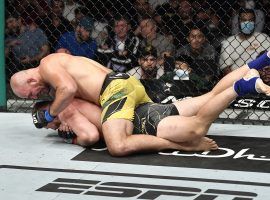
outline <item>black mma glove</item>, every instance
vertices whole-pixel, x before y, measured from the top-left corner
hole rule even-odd
[[[64,139],[65,142],[71,144],[76,144],[77,142],[77,135],[72,131],[62,131],[58,129],[58,136]]]
[[[48,110],[37,110],[36,112],[32,113],[32,116],[33,122],[35,126],[35,127],[39,129],[44,127],[47,126],[48,123],[53,121],[55,117],[54,117],[50,115]]]

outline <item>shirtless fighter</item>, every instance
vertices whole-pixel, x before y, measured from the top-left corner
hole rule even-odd
[[[142,84],[133,77],[122,73],[114,73],[110,70],[96,62],[92,60],[82,57],[73,56],[61,53],[52,54],[42,59],[38,67],[18,72],[11,77],[10,84],[13,91],[17,96],[24,98],[36,98],[44,92],[49,92],[51,88],[55,90],[55,98],[49,109],[45,111],[36,111],[37,123],[41,126],[45,126],[50,122],[71,103],[75,96],[102,107],[101,122],[102,120],[102,131],[109,151],[112,155],[121,156],[140,151],[154,151],[158,149],[165,148],[182,149],[174,144],[179,143],[193,141],[206,135],[209,128],[220,112],[225,109],[236,96],[240,96],[250,93],[261,93],[270,94],[270,87],[264,84],[258,76],[253,74],[250,78],[242,78],[248,73],[250,69],[260,69],[270,64],[270,55],[269,51],[257,59],[232,72],[226,76],[209,92],[201,96],[182,101],[178,108],[180,115],[170,116],[159,123],[158,129],[159,137],[143,134],[132,134],[133,128],[132,120],[134,116],[134,111],[137,106],[144,103],[152,102],[146,93]],[[214,97],[219,98],[218,101],[212,101]],[[170,131],[170,137],[165,139],[168,135],[168,131]],[[221,104],[216,102],[224,102]]]

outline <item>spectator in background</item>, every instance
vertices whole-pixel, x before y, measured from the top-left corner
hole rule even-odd
[[[108,52],[111,52],[111,50],[109,50],[109,46],[106,43],[108,40],[109,35],[107,25],[108,27],[108,24],[104,22],[101,22],[97,21],[95,22],[94,23],[94,27],[92,33],[92,37],[97,43],[98,49],[97,47],[96,57],[96,61],[100,63],[105,66],[107,66],[108,63],[110,58],[109,56],[110,54],[105,51],[108,50]]]
[[[135,26],[137,27],[138,26],[140,21],[147,17],[149,18],[149,17],[153,16],[154,12],[153,7],[152,9],[151,4],[149,4],[148,0],[135,0],[133,4],[134,6],[134,13],[130,13],[131,15],[133,20],[135,20],[134,25]]]
[[[157,24],[157,32],[163,34],[163,35],[167,35],[171,37],[172,30],[176,24],[174,20],[174,16],[178,14],[177,13],[179,6],[179,1],[177,0],[170,0],[160,5],[158,5],[155,10],[155,13],[154,18]],[[148,18],[150,18],[149,16]]]
[[[189,56],[190,57],[194,60],[215,60],[216,56],[216,53],[214,47],[209,44],[206,37],[207,32],[206,28],[203,27],[201,28],[200,24],[196,24],[198,25],[195,25],[191,28],[187,38],[188,42],[188,44],[184,46],[177,50],[176,55],[176,56],[185,55]]]
[[[97,45],[95,41],[91,38],[91,34],[93,27],[93,22],[91,18],[87,17],[83,17],[80,21],[76,28],[76,30],[71,32],[67,32],[62,35],[57,43],[56,48],[56,52],[62,52],[77,56],[83,56],[92,59],[96,56],[95,55],[97,49]]]
[[[192,70],[191,67],[192,63],[192,59],[188,56],[184,55],[181,55],[175,59],[174,68],[172,71],[169,71],[164,74],[160,79],[165,80],[163,81],[169,82],[173,80],[189,80],[189,77]]]
[[[256,26],[255,27],[255,32],[262,32],[264,28],[265,22],[265,15],[263,11],[258,9],[256,9],[256,4],[254,0],[238,0],[240,6],[240,10],[243,9],[249,9],[254,10],[254,14],[255,14],[254,18],[254,22]],[[233,36],[234,35],[237,34],[241,32],[240,28],[239,19],[241,16],[240,17],[238,12],[232,19],[232,28],[231,32]]]
[[[99,55],[101,53],[107,56],[109,59],[107,66],[116,72],[125,72],[133,67],[134,67],[137,62],[137,56],[139,44],[140,42],[138,37],[133,35],[133,34],[130,30],[130,26],[129,21],[128,19],[122,16],[116,16],[114,20],[113,30],[113,34],[108,39],[98,50]]]
[[[158,5],[155,9],[156,13],[161,14],[159,15],[161,18],[165,15],[167,15],[171,16],[175,14],[177,14],[179,6],[179,1],[177,0],[167,0],[169,1],[162,4],[163,5]]]
[[[210,7],[203,7],[201,8],[195,12],[194,18],[193,21],[195,23],[199,23],[203,24],[204,27],[207,27],[210,20]]]
[[[88,15],[89,10],[85,7],[79,7],[74,10],[75,17],[75,21],[73,25],[76,27],[81,19],[86,16]]]
[[[175,59],[174,69],[175,70],[166,72],[160,79],[166,82],[178,81],[179,80],[192,82],[198,91],[207,91],[211,89],[215,84],[218,79],[217,72],[217,65],[212,61],[200,60],[196,60],[196,62],[190,57],[186,55],[181,55]]]
[[[188,35],[190,29],[193,25],[192,19],[194,14],[193,9],[191,6],[191,4],[188,0],[184,0],[180,2],[179,3],[178,10],[177,10],[170,15],[162,15],[162,22],[167,29],[168,33],[168,35],[172,35],[173,43],[177,49],[188,43],[186,39],[186,35]],[[157,17],[155,17],[156,21]]]
[[[11,72],[15,73],[14,72],[36,66],[42,58],[46,56],[49,52],[48,40],[44,33],[36,24],[31,18],[24,20],[16,14],[11,15],[6,17],[6,32],[7,34],[5,40],[5,54],[7,58],[9,64],[11,64]]]
[[[148,18],[141,21],[139,26],[136,30],[136,34],[137,34],[141,35],[143,39],[141,43],[141,47],[152,46],[157,49],[157,54],[159,58],[163,58],[165,54],[166,55],[169,56],[173,56],[175,52],[175,48],[172,42],[167,38],[165,36],[158,33],[157,32],[157,27],[156,22],[152,19]]]
[[[200,90],[209,90],[216,84],[219,79],[220,73],[218,69],[218,66],[215,60],[195,60],[195,62],[193,62],[191,67],[192,69],[190,76],[190,80],[194,81],[196,85],[196,88]]]
[[[80,7],[80,3],[79,5],[75,0],[65,0],[65,5],[64,3],[65,7],[64,5],[63,15],[69,22],[75,26],[76,26],[75,13],[75,9],[79,8]]]
[[[269,13],[270,7],[270,1],[268,0],[261,0],[263,1],[259,1],[261,9],[263,9],[263,11],[267,11],[265,13],[265,24],[263,32],[270,36],[270,11]]]
[[[193,21],[192,21],[194,14],[194,10],[190,1],[186,0],[184,0],[179,3],[178,14],[178,15],[180,19],[176,21],[177,27],[179,28],[179,32],[173,32],[176,33],[174,36],[175,44],[178,48],[179,47],[186,45],[188,42],[186,38],[186,35],[188,35],[190,29],[193,25]],[[178,31],[177,28],[176,30]]]
[[[12,9],[11,13],[18,12],[21,18],[24,19],[31,18],[35,21],[36,20],[36,16],[38,16],[38,18],[42,18],[43,17],[48,13],[50,9],[49,4],[47,0],[13,0],[11,4],[12,4]],[[10,4],[10,1],[9,2]]]
[[[191,58],[192,62],[190,66],[191,66],[193,75],[196,74],[196,75],[201,78],[196,78],[196,79],[210,82],[214,82],[217,78],[219,74],[218,69],[216,62],[216,53],[215,48],[211,45],[209,43],[206,37],[207,33],[208,33],[207,28],[202,26],[199,23],[192,27],[188,36],[187,39],[189,43],[177,51],[177,57],[185,55]]]
[[[161,5],[169,0],[148,0],[149,3],[153,9],[156,9],[157,6]]]
[[[198,0],[190,2],[192,3],[192,6],[193,8],[196,12],[202,8],[210,7],[209,6],[209,1],[205,0]]]
[[[226,28],[227,28],[224,23],[225,22],[222,22],[219,16],[213,11],[210,15],[210,19],[207,27],[208,31],[207,37],[209,41],[210,44],[215,48],[216,52],[220,52],[221,48],[221,43],[225,38],[226,32]]]
[[[260,75],[261,78],[265,84],[270,85],[270,66],[267,66],[263,68],[264,69],[258,70],[258,71]],[[256,58],[260,57],[262,55],[267,52],[266,50],[261,52],[260,52]]]
[[[182,21],[185,25],[192,23],[192,21],[194,14],[194,8],[193,10],[192,5],[190,1],[186,0],[182,0],[179,4],[178,12],[177,13],[180,17]]]
[[[5,28],[5,40],[16,38],[17,38],[20,33],[20,27],[22,23],[22,19],[19,17],[18,13],[8,13],[5,17],[6,21]]]
[[[7,15],[5,16],[6,20],[5,27],[5,58],[6,66],[5,64],[6,72],[6,76],[8,81],[14,72],[18,71],[17,66],[16,62],[15,64],[14,61],[13,56],[11,52],[12,48],[18,44],[19,44],[19,41],[17,39],[20,34],[21,30],[20,29],[22,21],[22,19],[18,17],[18,14],[16,13],[12,13],[14,14]]]
[[[158,65],[157,58],[157,50],[152,46],[147,46],[140,51],[140,56],[138,61],[140,65],[132,69],[127,72],[128,74],[133,76],[137,78],[138,79],[158,79],[164,74],[164,70],[163,67]]]
[[[55,49],[56,43],[60,36],[66,32],[72,31],[73,29],[72,25],[71,24],[68,20],[63,17],[64,4],[63,0],[52,0],[51,3],[51,11],[46,17],[42,19],[37,22],[42,30],[45,32],[48,38],[49,43],[51,51],[51,52],[55,52]]]
[[[270,43],[270,38],[266,34],[260,33],[255,31],[256,26],[255,21],[255,14],[253,10],[249,9],[241,9],[239,13],[239,23],[241,28],[240,33],[232,36],[223,41],[221,51],[219,62],[220,68],[224,75],[234,70],[248,62],[255,59],[259,52],[264,50],[269,49]]]
[[[173,80],[189,80],[189,77],[192,70],[191,66],[192,64],[192,60],[189,56],[183,55],[178,57],[177,56],[175,63],[175,68],[173,72]]]

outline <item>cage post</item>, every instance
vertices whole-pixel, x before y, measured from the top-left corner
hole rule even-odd
[[[6,92],[6,87],[5,64],[5,60],[4,47],[4,38],[5,20],[5,2],[4,0],[0,0],[0,43],[2,47],[1,49],[0,47],[0,111],[6,111],[7,107]]]

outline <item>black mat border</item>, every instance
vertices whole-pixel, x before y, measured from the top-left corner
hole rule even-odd
[[[214,183],[233,184],[242,185],[257,186],[266,187],[270,187],[270,183],[252,182],[243,181],[227,180],[212,179],[198,178],[183,177],[165,176],[154,175],[138,174],[125,173],[111,172],[98,171],[88,170],[84,170],[64,169],[55,168],[35,167],[26,166],[6,165],[0,165],[0,169],[14,169],[23,170],[42,171],[53,172],[74,173],[86,174],[103,175],[115,176],[130,177],[142,178],[161,179],[175,180],[186,181],[207,182]]]

